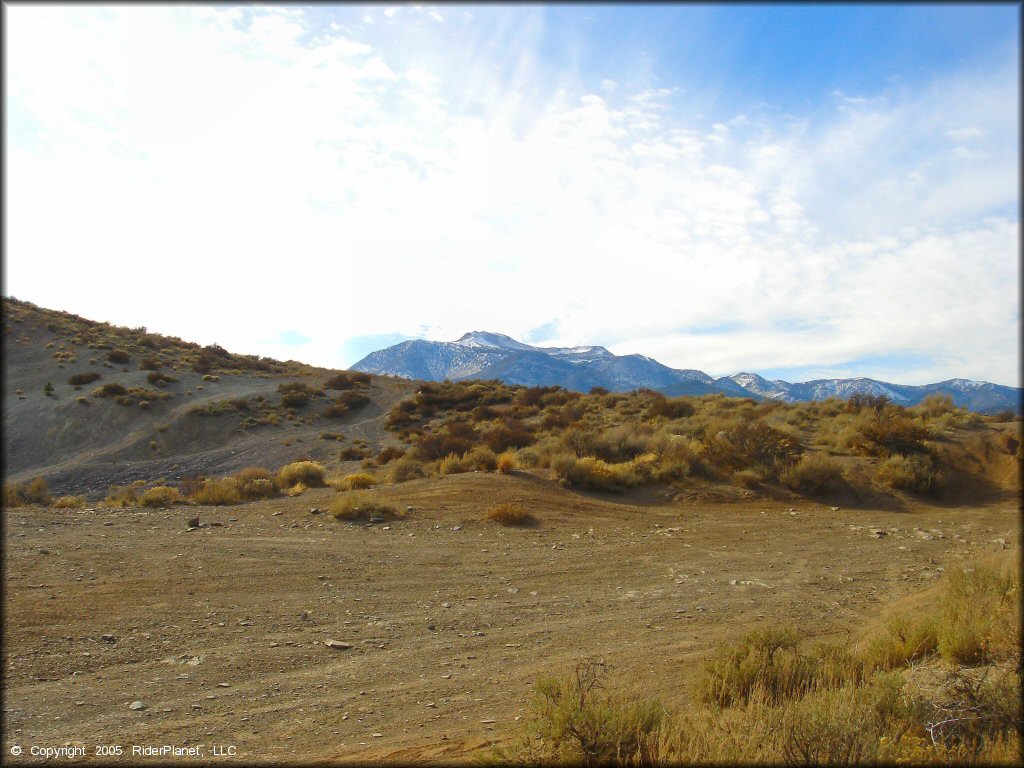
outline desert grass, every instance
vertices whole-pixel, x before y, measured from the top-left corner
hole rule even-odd
[[[571,762],[582,764],[648,765],[689,763],[710,764],[862,765],[867,764],[1015,765],[1021,762],[1022,738],[1019,556],[1015,553],[994,561],[976,562],[950,572],[923,612],[909,621],[899,615],[872,631],[851,649],[846,643],[822,644],[802,651],[803,638],[793,626],[765,626],[725,645],[706,661],[693,704],[670,712],[648,697],[609,686],[601,667],[586,659],[565,677],[539,679],[530,713],[506,745],[495,750],[498,760],[523,764]]]
[[[161,485],[150,488],[143,492],[139,498],[139,503],[145,507],[158,507],[165,508],[181,501],[182,497],[178,489],[170,486]]]
[[[281,468],[277,478],[279,487],[284,488],[291,487],[301,482],[308,487],[323,487],[325,483],[326,468],[319,462],[305,460],[291,463]]]
[[[25,483],[4,481],[3,486],[3,507],[12,508],[30,505],[49,505],[53,500],[45,480],[41,477],[37,477]]]
[[[528,525],[536,523],[536,519],[525,506],[515,502],[503,502],[492,505],[485,513],[485,519],[507,526],[517,526]]]

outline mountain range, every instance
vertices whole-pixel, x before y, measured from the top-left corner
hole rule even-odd
[[[949,395],[956,405],[980,412],[1007,410],[1021,412],[1021,388],[956,378],[928,385],[900,385],[862,377],[849,379],[822,379],[799,383],[768,379],[751,372],[716,378],[696,369],[673,369],[641,354],[615,355],[603,346],[535,347],[499,333],[473,330],[452,343],[412,339],[371,353],[352,366],[352,370],[419,380],[499,379],[508,383],[535,386],[558,385],[570,390],[585,392],[596,386],[619,392],[647,387],[670,396],[714,394],[789,402],[825,399],[831,397],[847,398],[855,394],[882,395],[901,405],[915,405],[932,394]]]

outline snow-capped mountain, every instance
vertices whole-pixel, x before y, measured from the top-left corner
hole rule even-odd
[[[716,379],[699,370],[670,368],[642,354],[616,355],[601,346],[555,347],[534,347],[497,332],[473,331],[452,342],[408,341],[371,353],[352,366],[353,370],[420,380],[500,379],[509,383],[536,386],[559,385],[571,390],[586,392],[596,385],[616,392],[648,387],[671,396],[719,393],[762,400],[773,399],[789,402],[824,399],[831,397],[847,398],[855,394],[882,395],[901,405],[914,405],[932,393],[950,395],[956,405],[987,413],[1007,409],[1020,413],[1022,389],[958,378],[922,386],[892,384],[868,378],[828,379],[797,383],[766,379],[755,373],[742,373]]]

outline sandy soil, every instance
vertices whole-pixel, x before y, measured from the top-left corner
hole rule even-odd
[[[98,745],[120,745],[126,754],[116,762],[147,762],[130,754],[132,746],[202,747],[203,761],[461,761],[487,755],[526,712],[536,677],[567,670],[583,656],[602,655],[626,682],[675,703],[685,698],[700,660],[724,640],[765,621],[790,620],[812,636],[855,634],[888,603],[936,581],[944,569],[966,557],[1019,544],[1016,502],[975,509],[916,506],[905,512],[834,509],[819,503],[754,500],[732,503],[662,502],[649,495],[601,498],[563,490],[538,476],[476,473],[391,486],[370,493],[410,511],[405,519],[377,525],[342,523],[310,509],[328,505],[333,490],[310,491],[298,498],[201,511],[202,528],[185,530],[195,510],[7,509],[4,533],[4,758],[12,763],[37,762],[29,748],[81,744],[92,762]],[[484,501],[521,500],[541,521],[534,528],[505,528],[483,521]],[[329,638],[351,644],[349,649],[328,648]]]

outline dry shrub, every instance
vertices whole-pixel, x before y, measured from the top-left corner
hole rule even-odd
[[[401,483],[410,480],[425,477],[425,472],[422,464],[411,457],[405,456],[392,463],[388,476],[388,480],[392,483]]]
[[[799,700],[786,702],[777,715],[784,759],[788,765],[858,765],[877,761],[886,736],[898,739],[902,734],[900,725],[911,717],[900,677],[891,674],[878,676],[868,685],[816,690]]]
[[[346,520],[369,519],[373,517],[381,517],[387,519],[393,519],[400,516],[397,510],[392,506],[373,500],[365,494],[351,492],[336,497],[329,506],[330,513],[337,519]]]
[[[78,386],[88,384],[101,378],[101,375],[96,372],[91,371],[72,375],[67,382],[69,385]]]
[[[490,430],[482,436],[488,448],[497,453],[510,449],[523,448],[533,443],[533,433],[527,425],[518,419],[510,419],[503,424]]]
[[[181,501],[181,495],[177,489],[169,486],[155,486],[146,490],[139,499],[141,505],[147,507],[167,507],[173,504]]]
[[[116,382],[109,382],[94,389],[91,393],[93,397],[101,398],[106,397],[114,397],[127,395],[128,391],[126,387]]]
[[[727,421],[720,425],[709,424],[702,446],[702,456],[719,467],[733,471],[756,467],[767,467],[769,476],[795,462],[804,450],[801,445],[792,437],[758,419],[736,423]]]
[[[287,489],[285,492],[288,497],[296,497],[302,495],[307,489],[308,491],[308,486],[301,482],[297,482],[295,485]]]
[[[843,483],[843,470],[841,464],[836,460],[823,453],[808,453],[803,455],[799,461],[783,470],[780,475],[780,481],[787,487],[798,492],[817,494],[838,491]]]
[[[27,483],[4,481],[3,486],[3,507],[12,508],[24,506],[30,504],[49,505],[53,500],[44,478],[37,477]]]
[[[371,451],[367,447],[354,446],[350,446],[339,452],[339,458],[343,461],[357,460],[364,459],[371,455]]]
[[[440,460],[437,470],[439,475],[443,477],[448,475],[464,473],[472,471],[472,466],[468,461],[461,457],[452,454]]]
[[[972,568],[957,568],[947,573],[945,591],[939,601],[937,616],[937,650],[947,660],[956,664],[970,665],[1007,659],[1020,650],[1020,575],[1016,567],[1007,563],[1001,567],[978,563]]]
[[[742,637],[739,642],[721,647],[705,664],[696,689],[698,698],[701,702],[723,706],[732,706],[746,703],[755,695],[765,702],[774,704],[803,695],[815,685],[815,664],[797,651],[801,636],[794,627],[774,626],[752,631]]]
[[[278,485],[282,488],[290,487],[300,482],[309,487],[324,487],[326,468],[318,462],[306,460],[291,463],[283,467],[278,474]]]
[[[895,454],[909,454],[925,452],[924,442],[929,436],[928,431],[908,416],[890,407],[882,411],[862,415],[855,423],[860,439],[854,446],[855,450],[865,455],[885,457]]]
[[[930,455],[919,453],[908,456],[899,454],[894,454],[885,459],[878,467],[877,474],[880,481],[892,487],[921,494],[928,493],[937,494],[943,489],[944,478],[941,472],[936,469],[935,463]]]
[[[502,525],[512,526],[532,524],[536,522],[534,517],[530,513],[523,505],[513,502],[506,502],[496,504],[489,508],[486,513],[486,518]]]
[[[690,398],[684,397],[678,397],[674,398],[667,398],[655,399],[648,408],[646,414],[647,418],[681,419],[691,416],[695,410],[694,406]]]
[[[517,467],[517,455],[515,451],[507,450],[498,455],[496,459],[496,467],[499,472],[503,474],[509,474],[515,471]]]
[[[478,441],[478,435],[470,425],[459,422],[448,424],[446,430],[435,433],[423,435],[416,444],[416,456],[424,461],[440,460],[450,455],[461,456],[471,450]]]
[[[382,449],[372,461],[378,466],[382,466],[405,455],[405,449],[397,446],[389,446]]]
[[[933,654],[938,646],[936,621],[931,615],[912,617],[902,614],[897,614],[886,621],[881,630],[870,635],[863,643],[864,647],[860,654],[868,668],[872,670],[888,670],[903,666],[909,663],[922,660]]]
[[[487,446],[476,446],[464,456],[471,468],[483,471],[494,471],[497,467],[497,457],[492,449]]]
[[[107,495],[102,503],[104,507],[115,508],[120,508],[134,506],[139,503],[139,496],[142,489],[146,484],[144,480],[137,480],[130,484],[123,486],[113,485],[109,487]]]
[[[162,387],[169,383],[174,383],[178,381],[178,379],[157,370],[152,370],[146,377],[148,382],[156,386]]]
[[[116,364],[125,364],[129,362],[131,358],[128,352],[119,349],[109,350],[106,356],[107,360]]]
[[[272,498],[277,495],[277,487],[274,476],[269,470],[261,467],[247,467],[235,473],[232,477],[236,484],[240,497],[247,500]]]
[[[573,487],[584,488],[601,491],[619,492],[638,483],[639,479],[636,473],[636,467],[633,462],[610,464],[600,459],[589,457],[578,458],[570,454],[562,454],[552,458],[550,465],[560,483]]]
[[[587,659],[578,664],[572,673],[559,678],[546,678],[538,681],[530,712],[522,727],[520,738],[496,752],[502,761],[520,764],[571,764],[590,765],[651,763],[656,734],[664,719],[664,709],[657,701],[621,694],[609,689],[606,684],[608,668],[603,660]]]
[[[87,503],[85,497],[74,495],[59,496],[52,504],[56,508],[80,509],[85,507]]]
[[[366,473],[354,473],[346,476],[336,483],[334,486],[340,490],[360,490],[369,488],[376,484],[376,479],[372,474]]]
[[[198,504],[219,506],[224,505],[231,505],[241,503],[242,498],[238,488],[238,483],[232,478],[223,478],[219,480],[213,479],[205,479],[202,484],[192,495],[192,499]]]
[[[324,383],[324,388],[338,390],[347,390],[359,387],[366,387],[371,383],[371,379],[370,375],[362,372],[354,371],[341,371],[330,378]]]

